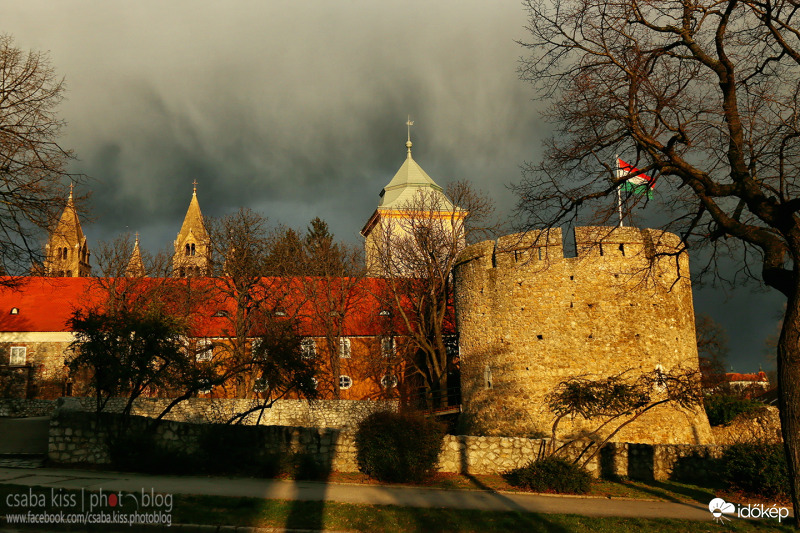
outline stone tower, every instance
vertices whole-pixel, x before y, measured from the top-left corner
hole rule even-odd
[[[146,272],[144,266],[139,245],[139,236],[137,232],[135,239],[135,245],[129,261],[126,267],[125,276],[133,278],[146,276]]]
[[[462,252],[455,270],[455,301],[461,360],[463,412],[475,434],[515,436],[549,435],[554,418],[546,404],[546,395],[566,378],[579,375],[604,378],[625,372],[633,376],[647,371],[680,369],[699,370],[691,287],[687,253],[679,250],[679,237],[666,232],[628,228],[584,227],[575,229],[578,257],[564,257],[560,229],[512,235],[470,246]],[[710,443],[713,439],[703,408],[691,411],[665,404],[652,409],[616,434],[615,441],[645,443]],[[574,434],[597,427],[578,418],[561,422],[560,429]]]
[[[181,228],[174,243],[173,272],[173,277],[195,277],[211,275],[211,262],[210,239],[205,227],[196,192],[196,181],[189,207]]]
[[[63,277],[86,277],[91,275],[90,254],[85,236],[84,236],[73,200],[73,187],[71,184],[70,193],[65,208],[57,224],[50,234],[49,241],[45,246],[44,272],[46,276]]]
[[[461,220],[467,214],[449,200],[441,188],[413,159],[411,151],[412,145],[409,134],[406,159],[390,182],[381,191],[378,206],[361,231],[361,235],[365,238],[365,252],[367,275],[375,277],[383,276],[393,269],[387,259],[387,247],[391,248],[391,243],[419,232],[424,229],[438,231],[459,231],[461,224],[453,222],[454,218]]]

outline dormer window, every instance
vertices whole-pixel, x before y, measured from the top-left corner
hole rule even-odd
[[[17,307],[12,307],[10,311],[10,314],[13,315],[18,315],[19,313],[19,308]]]

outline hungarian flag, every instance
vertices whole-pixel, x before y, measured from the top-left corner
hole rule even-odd
[[[634,175],[620,185],[621,190],[635,194],[646,194],[648,198],[652,198],[652,190],[655,184],[655,180],[651,177],[642,173],[636,168],[618,158],[618,163],[617,178],[623,178],[629,175]]]

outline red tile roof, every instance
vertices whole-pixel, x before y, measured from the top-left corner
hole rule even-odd
[[[725,380],[729,382],[738,382],[742,381],[747,382],[768,382],[768,378],[765,372],[761,371],[757,373],[725,373]]]
[[[298,321],[300,334],[307,336],[324,336],[323,323],[329,315],[328,309],[318,303],[332,294],[336,297],[349,296],[350,302],[346,309],[342,331],[342,336],[373,336],[391,333],[402,334],[403,326],[399,317],[379,315],[385,307],[378,296],[384,288],[385,280],[378,278],[366,278],[357,281],[319,278],[262,278],[261,289],[267,292],[268,312],[285,311],[288,319],[294,317]],[[139,280],[88,278],[60,278],[26,277],[14,288],[0,287],[0,332],[56,332],[69,331],[67,323],[75,309],[101,307],[109,294],[100,283],[139,284],[130,286],[139,287],[167,282],[185,284],[187,280],[147,278]],[[202,337],[220,337],[230,335],[231,318],[219,315],[221,310],[231,317],[235,315],[235,302],[224,279],[216,278],[199,278],[191,281],[198,290],[212,289],[210,293],[205,292],[192,328],[192,335]],[[454,331],[451,311],[445,330]],[[18,314],[10,314],[13,308],[18,309]]]

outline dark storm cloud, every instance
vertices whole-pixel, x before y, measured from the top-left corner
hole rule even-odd
[[[510,213],[516,201],[506,186],[520,180],[520,164],[538,158],[545,133],[531,89],[516,78],[517,59],[523,52],[513,41],[524,36],[525,14],[516,2],[459,1],[384,3],[364,0],[352,2],[194,2],[2,1],[3,31],[12,34],[21,47],[49,50],[56,69],[67,77],[68,93],[61,112],[69,124],[63,142],[80,157],[73,168],[90,176],[92,222],[84,228],[90,240],[110,239],[122,232],[141,232],[143,246],[155,251],[170,246],[181,224],[195,179],[203,212],[214,217],[247,205],[276,221],[301,229],[316,215],[327,220],[338,237],[359,243],[358,231],[375,208],[381,190],[405,159],[406,115],[411,114],[414,159],[440,184],[466,178],[495,197],[500,212]],[[740,313],[712,294],[697,305],[727,326],[737,350],[732,358],[742,370],[758,364],[751,348],[772,331],[774,323],[748,323],[747,302],[770,307],[775,299],[737,294]]]

